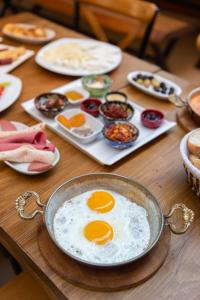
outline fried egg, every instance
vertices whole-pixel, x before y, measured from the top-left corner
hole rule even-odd
[[[131,259],[142,253],[148,246],[150,238],[150,229],[148,220],[147,211],[142,207],[131,201],[118,193],[107,190],[92,190],[65,201],[63,205],[58,209],[54,217],[53,226],[55,239],[61,247],[72,255],[80,259],[93,263],[117,263]]]

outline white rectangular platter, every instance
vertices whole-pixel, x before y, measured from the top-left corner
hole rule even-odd
[[[62,128],[52,119],[47,118],[37,111],[34,105],[34,98],[25,102],[23,102],[22,106],[26,112],[32,116],[36,120],[46,123],[48,127],[71,144],[97,161],[103,165],[112,165],[136,150],[169,130],[174,127],[177,123],[165,120],[161,126],[161,127],[152,130],[144,127],[140,121],[140,115],[144,108],[131,101],[130,102],[135,109],[135,113],[133,117],[130,121],[139,129],[140,133],[138,138],[135,142],[133,146],[127,149],[121,150],[114,149],[108,145],[102,135],[99,136],[97,140],[89,144],[84,144],[80,143],[77,139],[67,132]],[[63,93],[67,91],[72,89],[76,89],[82,87],[81,80],[77,80],[53,90],[55,92]],[[74,108],[77,106],[69,104],[66,109],[70,108]]]
[[[8,73],[9,72],[16,68],[18,66],[25,62],[25,61],[34,55],[34,51],[30,50],[26,50],[26,52],[13,62],[11,64],[5,65],[1,65],[0,68],[0,74]],[[5,48],[15,48],[11,46],[10,45],[2,44],[1,44],[0,47],[0,49]]]

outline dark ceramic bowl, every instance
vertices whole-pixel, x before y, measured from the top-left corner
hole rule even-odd
[[[129,122],[120,122],[116,121],[105,125],[102,131],[104,137],[107,143],[112,147],[116,149],[122,150],[128,148],[132,146],[135,141],[138,137],[139,136],[139,132],[138,128],[131,123]],[[112,140],[112,139],[108,137],[108,132],[112,127],[117,125],[118,124],[127,124],[130,128],[130,129],[134,130],[134,136],[129,140],[125,142],[126,141],[120,141]]]
[[[106,102],[100,105],[99,110],[100,115],[102,116],[106,124],[107,123],[115,121],[129,121],[133,116],[134,112],[134,108],[128,103],[123,102],[119,101],[108,101],[110,102]],[[127,111],[127,117],[117,117],[117,116],[113,114],[113,116],[107,114],[106,111],[109,106],[112,106],[110,105],[115,105],[119,106],[123,108]]]
[[[37,110],[38,110],[44,115],[49,118],[53,118],[58,114],[63,111],[66,106],[68,102],[67,98],[65,95],[57,93],[52,93],[48,92],[50,93],[44,93],[39,95],[34,99],[34,103]]]
[[[144,110],[141,115],[141,121],[144,126],[148,128],[155,129],[161,126],[162,123],[164,119],[164,116],[162,112],[152,109],[146,109],[148,110]]]
[[[102,103],[99,99],[95,98],[89,98],[81,102],[80,107],[82,110],[90,114],[95,117],[98,117],[99,113],[99,107]]]

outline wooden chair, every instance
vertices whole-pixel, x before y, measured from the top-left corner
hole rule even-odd
[[[15,278],[11,280],[2,287],[0,287],[0,299],[3,300],[50,300],[49,296],[47,295],[43,289],[28,273],[24,272],[20,273],[22,274],[16,276]]]
[[[108,38],[106,32],[103,27],[101,22],[101,18],[102,17],[98,18],[98,14],[100,11],[101,17],[107,11],[113,15],[111,16],[116,16],[116,20],[119,20],[113,23],[113,28],[115,32],[123,33],[123,19],[125,23],[124,17],[135,21],[134,26],[120,41],[117,45],[122,49],[126,49],[133,41],[136,38],[138,30],[142,27],[145,27],[145,31],[141,43],[139,51],[139,57],[143,57],[156,18],[158,11],[158,7],[154,4],[149,2],[134,0],[77,0],[76,3],[77,8],[76,9],[77,16],[76,21],[76,29],[79,29],[79,24],[80,16],[83,15],[97,39],[102,40],[100,41],[108,42]],[[117,18],[121,16],[121,20]]]

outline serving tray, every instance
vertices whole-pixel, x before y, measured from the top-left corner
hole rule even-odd
[[[164,121],[160,128],[154,129],[149,129],[143,126],[140,121],[140,117],[141,113],[144,109],[143,107],[129,100],[130,104],[134,107],[135,111],[133,118],[130,121],[138,128],[140,133],[138,138],[135,142],[133,146],[127,149],[121,150],[115,149],[108,145],[102,135],[99,135],[98,139],[93,142],[89,144],[85,144],[81,143],[74,137],[68,133],[56,123],[54,119],[47,118],[43,115],[35,108],[34,103],[34,99],[32,99],[22,103],[22,106],[26,112],[30,114],[33,118],[39,121],[46,123],[48,127],[71,144],[94,159],[98,162],[103,165],[112,165],[144,145],[153,140],[162,134],[173,128],[177,123],[165,120]],[[53,90],[53,92],[63,93],[69,90],[74,89],[82,88],[82,84],[80,79],[67,84]],[[74,108],[77,106],[69,104],[66,109]]]
[[[37,237],[38,244],[41,254],[49,266],[60,276],[67,281],[77,286],[91,290],[109,292],[123,290],[134,287],[146,281],[158,271],[164,262],[167,256],[169,250],[171,235],[170,229],[166,226],[165,227],[159,241],[149,254],[135,262],[122,267],[118,267],[109,269],[98,269],[86,266],[77,262],[60,251],[56,245],[52,241],[44,225],[42,225],[39,229]]]

